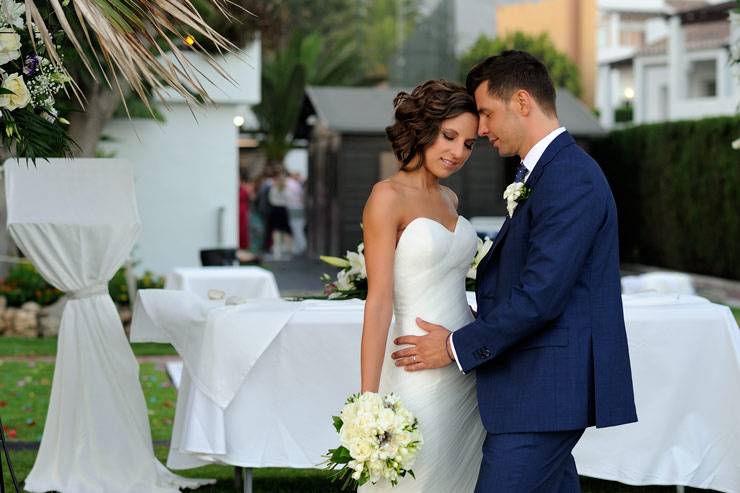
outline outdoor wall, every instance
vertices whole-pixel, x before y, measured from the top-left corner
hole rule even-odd
[[[596,60],[596,37],[597,31],[596,0],[536,0],[513,5],[499,6],[496,11],[497,36],[503,36],[518,31],[533,35],[547,32],[557,48],[568,55],[578,65],[583,89],[582,100],[592,107],[594,103],[597,64]]]
[[[142,233],[132,254],[139,272],[148,269],[164,276],[175,267],[200,265],[199,252],[203,248],[236,247],[238,242],[238,132],[233,120],[235,116],[248,114],[246,108],[260,102],[261,47],[259,39],[237,54],[226,54],[218,59],[219,64],[234,81],[225,81],[206,60],[193,51],[186,54],[204,76],[202,82],[212,101],[209,107],[190,109],[179,95],[170,90],[163,97],[170,107],[158,106],[166,120],[163,124],[150,119],[113,119],[103,131],[113,141],[101,143],[100,148],[107,152],[114,152],[116,157],[128,159],[134,164],[137,198],[142,224]]]
[[[105,133],[116,140],[100,147],[115,152],[116,157],[128,159],[134,164],[136,193],[142,224],[142,232],[133,252],[133,258],[139,262],[138,271],[148,269],[164,275],[175,267],[200,265],[199,250],[208,247],[235,247],[238,240],[237,219],[238,167],[237,130],[232,121],[236,110],[235,105],[220,105],[214,108],[196,111],[197,122],[185,104],[173,104],[171,112],[165,112],[167,123],[160,124],[153,120],[138,120],[115,119],[106,126]],[[223,208],[222,219],[222,241],[219,245],[219,208]]]

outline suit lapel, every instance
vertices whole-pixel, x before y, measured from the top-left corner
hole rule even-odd
[[[534,191],[537,182],[541,176],[545,168],[563,148],[575,143],[571,135],[566,130],[555,138],[546,149],[537,163],[531,175],[526,182],[526,186]],[[476,272],[476,278],[480,280],[480,275],[483,273],[498,247],[502,244],[504,238],[509,229],[512,219],[507,213],[506,219],[501,229],[496,236],[492,246],[487,254],[481,261]]]

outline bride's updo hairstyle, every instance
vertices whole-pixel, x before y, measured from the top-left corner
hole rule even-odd
[[[443,80],[430,80],[419,85],[411,93],[401,92],[394,98],[395,122],[386,128],[386,133],[396,157],[402,165],[401,171],[414,171],[424,165],[424,150],[437,139],[443,121],[466,112],[478,115],[476,103],[472,96],[462,86]],[[419,155],[419,160],[411,167],[412,160]]]

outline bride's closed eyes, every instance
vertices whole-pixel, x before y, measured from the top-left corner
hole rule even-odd
[[[453,142],[457,138],[459,134],[455,130],[447,129],[443,129],[441,133],[446,140]],[[474,146],[476,139],[469,139],[465,141],[465,146],[468,150],[472,150]]]

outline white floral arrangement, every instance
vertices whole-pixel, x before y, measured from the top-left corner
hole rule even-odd
[[[330,299],[348,299],[353,298],[366,299],[367,295],[367,274],[364,255],[364,244],[360,243],[356,252],[347,251],[345,257],[320,256],[320,260],[328,264],[341,269],[337,274],[336,280],[327,274],[323,274],[321,278],[325,285],[324,293]]]
[[[486,236],[484,240],[479,237],[477,240],[477,248],[476,253],[470,265],[466,278],[466,290],[470,291],[474,291],[478,267],[483,258],[487,255],[493,244],[492,240]]]
[[[524,182],[514,182],[507,186],[503,194],[503,198],[507,201],[507,209],[510,218],[513,217],[514,212],[519,202],[528,198],[531,193],[531,189],[525,186]]]
[[[17,155],[34,160],[38,157],[47,157],[69,153],[72,143],[67,135],[65,126],[70,123],[59,115],[55,97],[71,80],[65,69],[52,63],[44,54],[43,36],[34,22],[27,21],[25,3],[8,0],[0,0],[0,117],[4,131],[0,132],[3,144]],[[62,35],[61,31],[47,33],[57,44]]]
[[[423,442],[417,418],[403,405],[398,397],[392,393],[383,396],[372,392],[366,392],[361,395],[355,394],[349,397],[339,416],[333,416],[334,426],[339,435],[340,446],[330,450],[326,456],[328,469],[334,471],[333,479],[344,481],[343,488],[350,487],[355,488],[369,481],[374,484],[381,480],[387,480],[393,487],[407,474],[414,477],[412,467]]]

